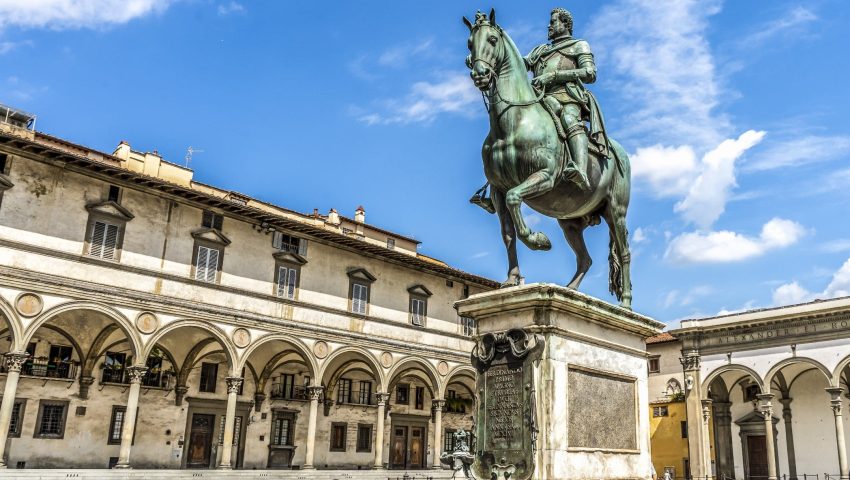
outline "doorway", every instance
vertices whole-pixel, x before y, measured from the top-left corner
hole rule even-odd
[[[215,424],[215,415],[207,414],[193,414],[191,424],[186,462],[186,468],[209,468],[210,466],[213,429]]]
[[[427,439],[428,431],[427,426],[420,423],[404,422],[406,423],[401,425],[394,423],[392,429],[390,464],[390,468],[395,469],[423,469],[427,468],[426,452],[428,447],[428,443]]]
[[[749,477],[754,479],[767,478],[768,474],[766,439],[764,435],[750,435],[746,437],[747,441],[747,445],[749,472]]]

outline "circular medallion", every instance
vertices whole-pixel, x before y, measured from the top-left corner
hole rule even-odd
[[[389,368],[393,365],[394,361],[393,356],[390,352],[384,352],[380,355],[380,359],[381,365],[385,368]]]
[[[144,334],[151,334],[158,328],[159,324],[158,318],[152,313],[148,312],[143,312],[137,316],[136,321],[136,326],[139,331]]]
[[[250,344],[251,340],[251,336],[248,330],[244,328],[237,328],[232,334],[232,339],[235,345],[239,348],[245,348]]]
[[[441,376],[446,376],[449,370],[449,367],[446,361],[440,361],[438,364],[437,368],[438,372]]]
[[[15,306],[18,312],[23,316],[30,317],[38,315],[43,310],[43,302],[40,296],[32,293],[22,293],[16,298]]]
[[[316,357],[320,359],[323,359],[328,356],[329,348],[326,342],[322,341],[318,341],[314,344],[313,351]]]

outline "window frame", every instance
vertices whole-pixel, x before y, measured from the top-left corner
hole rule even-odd
[[[191,278],[196,281],[206,284],[220,284],[224,255],[224,246],[214,242],[198,239],[196,238],[193,248],[193,252],[191,268]],[[213,281],[198,278],[198,261],[201,247],[211,250],[215,250],[218,251],[218,259],[216,267],[215,277]]]
[[[285,410],[272,410],[272,416],[269,445],[274,447],[287,446],[294,446],[294,435],[296,426],[297,416],[296,412]],[[276,422],[280,420],[287,423],[286,436],[283,443],[276,443],[277,438],[275,434]]]
[[[648,373],[660,373],[660,355],[652,355],[647,360],[647,367]],[[655,366],[653,369],[653,361]]]
[[[347,452],[347,429],[348,425],[344,422],[332,422],[330,431],[329,440],[329,452]],[[341,447],[334,447],[334,434],[337,428],[340,428],[342,433],[341,442]]]
[[[296,254],[281,251],[274,254],[275,264],[274,276],[272,285],[273,289],[273,295],[279,298],[290,300],[298,300],[300,293],[300,285],[302,273],[302,266],[307,263],[304,258]],[[291,270],[295,272],[295,279],[293,296],[284,295],[280,295],[281,269],[287,269],[287,276]]]
[[[417,327],[424,328],[427,326],[428,312],[428,299],[432,296],[432,292],[423,285],[418,284],[408,288],[407,290],[409,294],[408,305],[408,323]],[[414,312],[414,306],[417,302],[421,302],[422,306],[422,311],[417,322],[417,315],[420,315]]]
[[[16,397],[13,403],[12,413],[10,417],[10,427],[7,438],[20,438],[22,430],[23,420],[24,422],[27,400],[27,398]],[[15,417],[15,407],[18,407],[17,422],[12,423]],[[0,395],[0,403],[2,400],[2,395]],[[11,427],[17,427],[13,430]]]
[[[456,447],[456,440],[454,435],[457,431],[456,429],[448,428],[444,428],[442,449],[443,453],[448,452],[450,453],[454,451]],[[447,448],[451,445],[451,449]]]
[[[364,453],[372,452],[373,448],[373,440],[374,426],[371,424],[365,424],[359,423],[357,429],[357,439],[355,452]],[[368,433],[365,437],[368,441],[368,446],[361,445],[361,440],[363,437],[361,437],[361,432],[364,430],[368,430]]]
[[[472,337],[476,335],[477,329],[477,323],[474,318],[467,316],[459,316],[459,321],[461,330],[461,334],[466,337]]]
[[[206,228],[214,230],[221,232],[223,229],[223,225],[224,215],[209,209],[203,209],[201,215],[201,221],[200,225],[202,228]],[[210,225],[206,225],[208,216],[209,216],[210,220]]]
[[[218,369],[218,363],[210,362],[202,362],[201,367],[199,374],[199,380],[198,389],[199,393],[210,393],[215,394],[217,389]],[[209,380],[206,380],[207,385],[204,389],[204,382],[207,377],[204,373],[204,368],[207,366],[212,366],[214,369],[214,373],[212,376],[212,386],[208,386]]]
[[[120,445],[127,411],[126,405],[113,405],[109,425],[109,429],[107,433],[107,445]],[[116,412],[122,412],[121,427],[118,433],[118,439],[111,438],[114,431],[116,418]],[[130,444],[133,445],[135,441],[136,428],[134,428],[133,437]],[[136,426],[138,423],[138,407],[137,409],[137,414],[135,420]]]
[[[425,410],[425,387],[421,386],[415,386],[414,393],[414,409],[419,410]]]
[[[348,302],[348,311],[354,314],[367,316],[370,315],[372,286],[377,278],[364,269],[360,268],[351,269],[346,273],[349,277]],[[355,285],[358,285],[366,289],[365,307],[362,312],[354,310],[354,295]]]
[[[337,382],[337,396],[337,404],[351,404],[352,390],[353,383],[351,379],[344,378],[340,378]]]
[[[38,413],[34,429],[33,438],[46,439],[64,439],[67,421],[70,400],[49,400],[41,399],[39,402],[39,406]],[[48,433],[43,433],[42,428],[43,427],[42,423],[44,418],[44,409],[49,406],[59,406],[63,407],[62,416],[60,420],[60,431],[58,434]]]
[[[409,406],[410,400],[410,385],[405,383],[406,384],[400,384],[396,385],[395,400],[395,404],[400,405],[404,405]],[[404,390],[405,394],[404,396],[405,398],[403,402],[399,398],[399,392]]]
[[[669,417],[669,407],[666,405],[658,405],[652,407],[652,418]]]

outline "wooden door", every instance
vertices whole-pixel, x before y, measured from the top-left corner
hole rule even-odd
[[[392,468],[398,468],[402,469],[407,467],[406,461],[407,459],[407,426],[393,426],[393,433],[391,455],[390,463]]]
[[[762,435],[751,435],[747,437],[748,462],[749,470],[748,477],[755,480],[766,479],[768,475],[768,464],[766,444],[766,438]]]
[[[425,447],[424,438],[424,428],[420,427],[411,427],[411,432],[409,458],[410,456],[409,468],[414,469],[420,469],[425,467],[424,462],[424,451]]]
[[[203,414],[193,414],[188,446],[188,450],[186,462],[187,468],[207,468],[210,466],[211,444],[215,415]]]

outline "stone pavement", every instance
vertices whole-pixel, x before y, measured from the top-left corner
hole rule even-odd
[[[301,471],[295,470],[237,470],[227,471],[205,470],[142,470],[70,469],[66,470],[54,469],[33,469],[23,470],[9,469],[4,471],[0,469],[0,478],[12,480],[22,479],[33,480],[64,480],[71,479],[110,480],[176,479],[183,480],[209,479],[270,480],[447,480],[452,478],[453,471],[448,470],[423,470],[419,471],[389,470],[376,471],[326,470]],[[457,479],[462,479],[462,473],[459,473]]]

